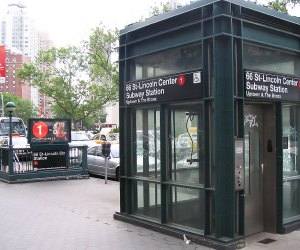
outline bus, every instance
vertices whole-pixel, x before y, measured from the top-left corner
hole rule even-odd
[[[21,118],[17,117],[12,117],[12,136],[25,137],[26,137],[26,127],[24,122]],[[10,118],[8,117],[0,117],[0,139],[3,139],[8,137],[10,132]]]

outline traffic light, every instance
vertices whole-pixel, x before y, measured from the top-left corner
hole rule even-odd
[[[110,155],[111,149],[110,151],[111,145],[110,143],[102,143],[102,155],[106,157],[109,157]]]

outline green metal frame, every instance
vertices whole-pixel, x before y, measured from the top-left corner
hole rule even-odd
[[[120,34],[119,62],[120,68],[120,117],[121,177],[120,189],[121,193],[120,213],[115,213],[115,218],[124,220],[158,229],[165,229],[167,233],[182,232],[177,228],[169,228],[164,224],[167,220],[166,185],[162,183],[167,180],[165,171],[161,173],[161,189],[162,193],[161,210],[161,224],[156,224],[144,218],[137,218],[132,215],[132,195],[131,159],[133,151],[132,138],[133,117],[132,112],[133,108],[124,105],[124,87],[129,78],[129,63],[131,59],[198,42],[202,43],[203,94],[203,101],[205,140],[205,226],[204,235],[194,235],[203,245],[203,239],[216,241],[218,246],[223,245],[238,244],[243,239],[244,231],[244,204],[243,191],[234,191],[234,138],[244,138],[244,79],[243,56],[243,44],[248,43],[293,53],[300,55],[299,41],[300,37],[300,19],[283,14],[271,9],[245,1],[221,0],[203,0],[175,10],[126,27]],[[282,166],[280,160],[281,155],[277,152],[277,209],[277,233],[283,233],[282,216]],[[168,163],[166,147],[167,137],[167,107],[169,103],[160,103],[162,165]],[[281,103],[276,102],[277,128],[281,127]],[[281,142],[277,139],[277,149],[282,148]],[[281,131],[277,129],[277,138],[281,138]],[[215,171],[215,175],[211,176],[212,167]],[[212,184],[210,178],[214,178]]]
[[[49,171],[45,170],[36,172],[34,171],[14,172],[14,168],[13,149],[8,148],[0,149],[1,159],[0,164],[2,169],[2,155],[5,151],[8,155],[8,172],[4,171],[0,171],[0,180],[9,183],[18,183],[38,181],[49,180],[68,179],[87,178],[89,177],[88,173],[87,162],[87,146],[79,146],[75,148],[80,148],[82,153],[82,162],[78,163],[78,169],[54,170]],[[43,145],[43,148],[40,144],[39,149],[46,150],[53,150],[53,145],[47,146],[49,145]],[[59,150],[61,145],[54,146],[55,150]],[[26,150],[32,151],[28,147]]]

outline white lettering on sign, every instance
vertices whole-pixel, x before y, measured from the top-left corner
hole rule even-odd
[[[245,71],[245,96],[249,98],[260,98],[269,99],[292,100],[299,100],[300,92],[299,86],[300,80],[296,78],[265,73],[261,72]]]
[[[163,101],[178,100],[190,98],[200,98],[202,94],[201,85],[195,83],[201,83],[201,71],[195,71],[171,76],[161,77],[159,78],[127,83],[125,85],[125,91],[124,96],[126,105],[137,104],[141,104],[153,102]]]

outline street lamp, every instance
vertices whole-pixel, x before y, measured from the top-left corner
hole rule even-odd
[[[9,140],[9,146],[11,149],[12,145],[12,114],[15,110],[16,109],[16,105],[12,102],[8,102],[5,106],[6,109],[9,113],[9,123],[10,127]]]

